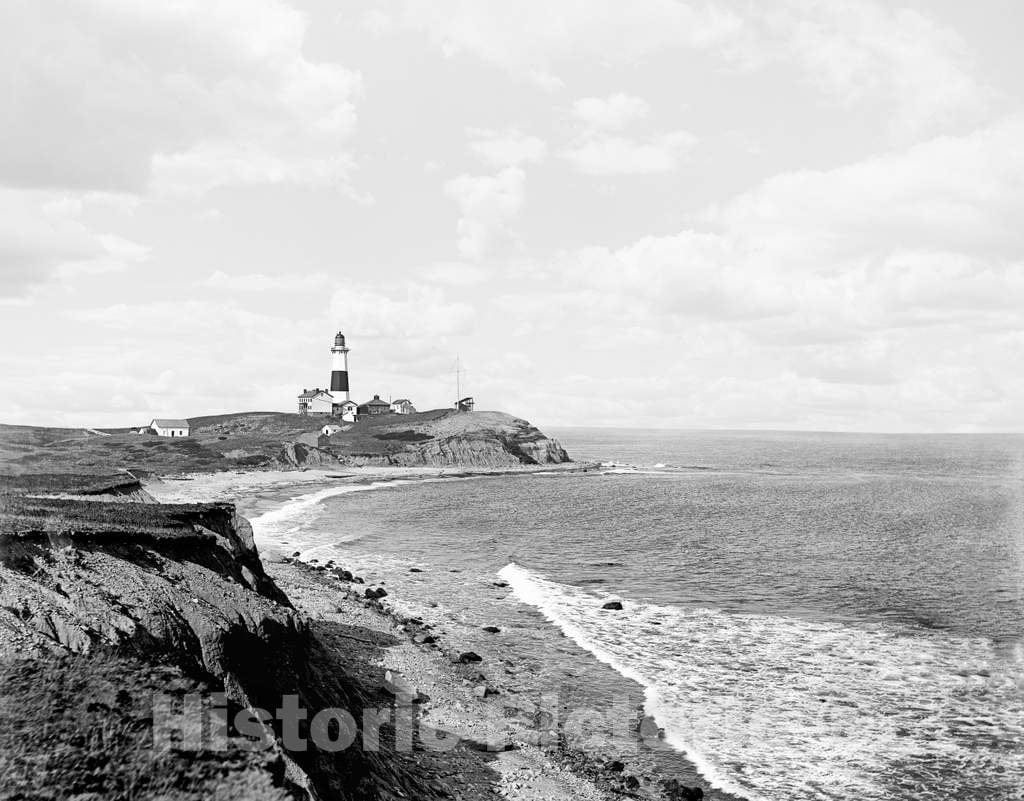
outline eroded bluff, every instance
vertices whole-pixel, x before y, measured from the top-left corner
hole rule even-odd
[[[374,754],[354,748],[327,754],[312,744],[302,751],[284,748],[274,721],[263,725],[272,749],[255,754],[240,748],[196,759],[176,752],[165,758],[152,752],[151,713],[153,692],[224,691],[231,708],[277,709],[284,695],[295,694],[311,718],[319,708],[342,707],[359,722],[371,690],[350,675],[350,666],[322,642],[310,621],[299,614],[263,569],[247,522],[229,504],[173,505],[146,503],[142,487],[123,480],[105,492],[92,483],[71,481],[61,497],[27,494],[11,480],[0,486],[0,668],[7,680],[0,692],[0,775],[4,776],[4,797],[28,799],[71,797],[198,799],[224,796],[279,801],[286,798],[333,799],[434,798],[436,793],[383,748]],[[94,497],[71,497],[84,491]]]

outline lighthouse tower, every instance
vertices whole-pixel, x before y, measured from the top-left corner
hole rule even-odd
[[[337,332],[332,349],[332,368],[330,390],[333,395],[335,404],[350,400],[347,358],[349,350],[345,343],[345,337],[342,332]]]

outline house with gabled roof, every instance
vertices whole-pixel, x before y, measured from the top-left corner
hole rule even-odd
[[[390,411],[397,414],[415,414],[416,410],[410,399],[402,398],[391,401],[390,406]]]
[[[303,415],[318,414],[324,414],[328,415],[332,414],[334,402],[333,396],[326,390],[316,388],[314,389],[305,389],[302,393],[298,395],[298,413]]]
[[[150,424],[149,429],[158,436],[169,437],[188,437],[190,433],[190,425],[187,419],[153,419]]]
[[[344,400],[334,403],[332,413],[336,416],[347,422],[351,422],[355,421],[357,415],[358,405],[356,402],[349,400]]]

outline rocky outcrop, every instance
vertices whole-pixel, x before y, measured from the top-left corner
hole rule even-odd
[[[327,451],[301,441],[285,444],[276,458],[273,466],[283,469],[304,469],[335,466],[339,463],[337,457]]]
[[[93,675],[109,676],[123,670],[122,687],[152,687],[154,670],[175,669],[194,686],[197,681],[224,692],[233,708],[277,709],[285,695],[296,695],[311,719],[317,710],[332,707],[348,709],[358,722],[368,693],[320,640],[308,620],[298,614],[262,568],[249,525],[229,504],[185,505],[100,502],[78,498],[38,497],[10,492],[0,496],[0,668],[23,676],[48,672],[49,681],[84,699],[103,692],[89,684]],[[284,767],[263,778],[263,791],[231,797],[275,798],[294,797],[350,799],[436,798],[384,748],[373,754],[353,748],[337,753],[322,752],[312,741],[307,748],[293,750],[280,742],[280,732],[272,721],[263,725],[268,740],[278,742],[267,765]],[[101,782],[114,772],[88,768],[95,758],[86,739],[72,733],[68,742],[49,741],[46,746],[67,757],[70,771],[97,797],[122,797]],[[19,750],[12,767],[0,763],[2,775],[24,776],[25,787],[4,787],[17,797],[36,798],[27,790],[40,778],[25,766],[46,756]],[[37,711],[13,709],[26,730],[50,724],[30,717]],[[152,724],[135,715],[124,725],[136,728]],[[225,760],[225,773],[232,754],[211,753],[204,759]],[[151,768],[154,757],[135,754]],[[174,682],[157,688],[172,692]],[[101,661],[116,655],[117,665]],[[193,770],[187,760],[180,770]]]
[[[481,412],[465,413],[445,411],[438,414],[409,416],[385,416],[378,420],[362,420],[349,430],[335,434],[326,446],[346,464],[384,466],[457,466],[491,468],[512,468],[524,465],[558,464],[571,461],[563,447],[524,420],[500,412]]]

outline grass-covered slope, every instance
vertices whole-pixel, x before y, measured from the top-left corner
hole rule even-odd
[[[175,439],[137,433],[136,429],[74,429],[0,425],[0,478],[30,474],[106,475],[124,470],[170,474],[245,469],[329,467],[341,463],[351,464],[497,467],[564,462],[570,459],[559,444],[522,419],[499,412],[458,412],[451,410],[436,410],[413,415],[386,415],[364,418],[329,438],[320,436],[320,427],[334,419],[273,412],[251,412],[191,418],[191,437]]]

